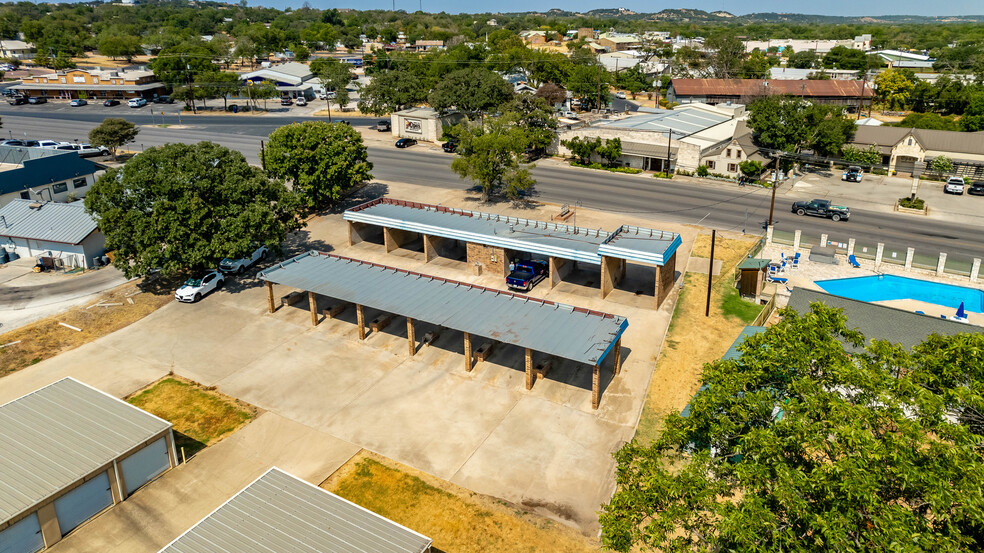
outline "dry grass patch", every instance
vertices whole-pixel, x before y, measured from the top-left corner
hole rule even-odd
[[[514,552],[537,552],[546,551],[562,553],[599,552],[599,544],[563,525],[517,508],[505,502],[475,493],[372,453],[364,451],[356,455],[320,486],[325,489],[433,539],[435,551],[451,553],[483,553],[491,551]]]
[[[112,289],[87,305],[73,308],[61,314],[49,317],[0,335],[0,344],[19,343],[0,348],[0,377],[73,349],[127,326],[172,301],[174,296],[169,292],[157,294],[147,292],[141,293],[137,282],[131,282]],[[81,328],[81,332],[62,326],[60,322]],[[91,307],[99,303],[118,304],[107,307]]]
[[[735,297],[738,293],[733,288],[733,276],[735,268],[754,244],[753,240],[724,238],[718,236],[714,257],[722,261],[721,273],[713,279],[710,316],[705,318],[707,281],[708,274],[689,273],[685,274],[685,285],[678,300],[665,342],[657,362],[641,418],[635,437],[643,443],[648,443],[657,438],[662,420],[670,412],[679,412],[685,407],[699,387],[703,364],[720,359],[748,323],[747,314],[758,311],[755,305]],[[710,257],[710,235],[702,234],[697,237],[691,255],[699,257]]]
[[[257,411],[255,407],[180,377],[169,376],[126,398],[129,403],[172,423],[177,447],[184,448],[184,454],[189,458],[202,449],[217,442],[239,429],[255,417]]]

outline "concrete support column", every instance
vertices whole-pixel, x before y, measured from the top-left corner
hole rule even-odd
[[[352,247],[355,243],[362,242],[361,237],[356,230],[354,222],[348,220],[348,246]]]
[[[532,350],[529,348],[525,348],[525,382],[527,390],[531,390],[533,386],[533,373]]]
[[[656,267],[655,300],[655,309],[659,309],[662,303],[669,294],[672,289],[673,284],[675,280],[675,268],[676,252],[663,265]]]
[[[409,350],[409,354],[411,357],[415,355],[416,348],[415,333],[414,323],[413,318],[407,317],[407,329]]]
[[[849,256],[854,254],[855,245],[856,241],[853,237],[848,240],[848,246],[847,253]]]
[[[37,514],[45,547],[51,548],[55,543],[61,540],[62,535],[55,511],[54,502],[50,502],[38,509]]]
[[[308,292],[309,307],[311,315],[312,326],[317,326],[319,321],[318,322],[317,303],[316,294],[311,291]]]
[[[621,359],[622,354],[621,351],[621,336],[616,342],[614,348],[614,374],[617,375],[620,373]]]
[[[820,246],[822,247],[826,247],[828,242],[828,234],[824,233],[822,233],[820,239]]]
[[[560,281],[559,274],[558,275],[559,269],[556,257],[551,256],[548,261],[549,273],[549,285],[552,290]]]
[[[466,372],[471,372],[473,368],[473,359],[471,339],[470,333],[464,332],[464,346],[465,366]]]
[[[875,264],[876,270],[882,262],[884,250],[884,243],[878,243],[876,250]]]
[[[428,263],[437,257],[436,246],[434,243],[434,237],[424,234],[421,235],[423,243],[425,259],[425,263]]]
[[[794,252],[798,251],[800,247],[802,230],[796,230],[794,234],[794,238],[793,247]]]
[[[383,227],[384,244],[386,253],[389,253],[398,248],[399,246],[392,230],[387,227]]]
[[[904,268],[907,271],[911,270],[914,254],[914,248],[910,246],[907,250]]]
[[[937,276],[942,276],[944,273],[946,260],[947,258],[947,253],[943,252],[940,252],[939,257],[937,268],[936,272]]]
[[[981,258],[974,258],[971,272],[970,276],[970,280],[977,283],[981,264]]]
[[[596,410],[599,406],[600,402],[600,366],[597,364],[593,366],[592,385],[592,408]]]
[[[766,246],[771,246],[773,242],[774,226],[775,225],[768,225],[767,229],[766,240]]]
[[[623,259],[620,262],[620,267],[618,279],[618,283],[624,282],[627,272],[627,261]]]
[[[618,259],[602,256],[600,268],[601,273],[600,278],[600,290],[602,299],[606,298],[609,293],[614,289]]]
[[[274,296],[274,283],[270,281],[266,281],[265,283],[267,291],[268,307],[269,313],[274,313],[276,309],[275,305]]]
[[[358,331],[360,340],[364,340],[366,336],[364,306],[360,304],[356,304],[357,318]]]

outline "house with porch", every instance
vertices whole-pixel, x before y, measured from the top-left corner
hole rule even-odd
[[[984,131],[971,133],[965,132],[880,126],[860,125],[851,144],[863,150],[873,146],[882,156],[882,164],[888,166],[888,170],[917,176],[925,172],[926,168],[936,157],[945,156],[952,160],[954,168],[952,174],[971,178],[977,180],[984,179]]]

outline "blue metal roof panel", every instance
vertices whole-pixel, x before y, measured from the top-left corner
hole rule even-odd
[[[99,168],[94,162],[79,157],[77,152],[52,149],[0,146],[0,163],[20,166],[0,172],[0,195],[26,190],[32,187],[39,187],[94,174]]]
[[[628,324],[624,317],[533,298],[522,295],[384,266],[330,254],[308,252],[262,271],[259,275],[261,279],[380,310],[531,349],[563,358],[594,365],[600,362]]]

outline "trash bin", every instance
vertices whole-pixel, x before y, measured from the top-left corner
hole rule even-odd
[[[233,105],[231,106],[231,110],[233,113],[237,113],[238,111],[238,107],[237,105]]]

